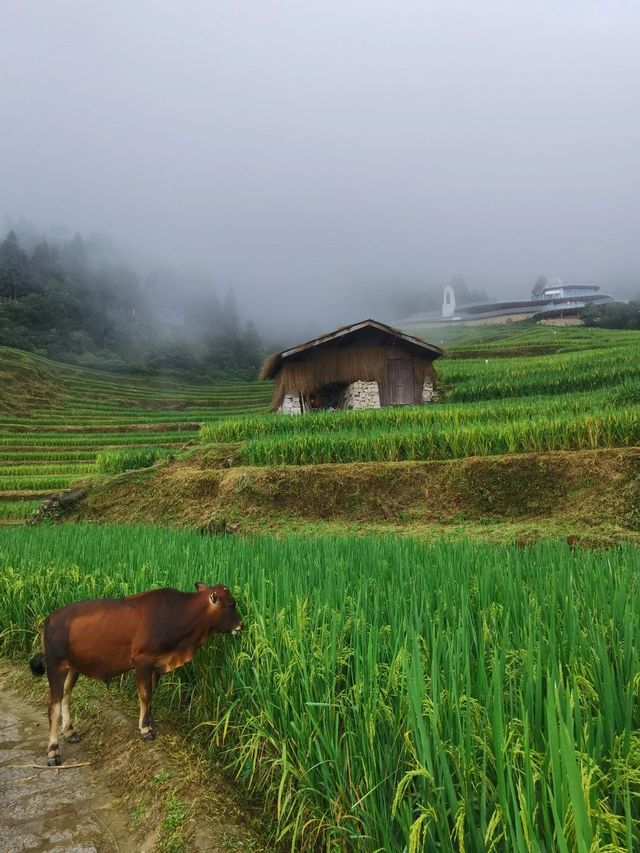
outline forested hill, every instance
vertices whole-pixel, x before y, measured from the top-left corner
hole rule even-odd
[[[55,360],[95,367],[154,369],[175,368],[188,371],[239,370],[249,377],[255,375],[263,355],[261,341],[252,322],[241,322],[231,290],[221,302],[212,283],[205,277],[165,271],[151,273],[143,281],[128,267],[77,234],[72,240],[53,245],[42,239],[25,249],[14,231],[10,231],[0,245],[0,344],[39,353]]]

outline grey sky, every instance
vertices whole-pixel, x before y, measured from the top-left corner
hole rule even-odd
[[[573,279],[640,281],[640,5],[636,2],[497,0],[422,2],[415,0],[227,0],[103,0],[0,0],[0,67],[3,82],[0,142],[0,215],[106,234],[147,259],[210,270],[222,290],[231,283],[241,292],[268,293],[284,306],[318,306],[318,287],[339,296],[373,281],[404,280],[447,283],[454,272],[494,293],[526,291],[540,271]]]

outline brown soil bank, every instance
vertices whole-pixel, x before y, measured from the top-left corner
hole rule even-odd
[[[640,448],[576,452],[537,453],[496,457],[479,457],[439,462],[369,463],[297,466],[220,468],[211,466],[211,455],[200,449],[187,459],[174,461],[143,471],[127,473],[95,485],[74,518],[101,522],[144,523],[202,528],[214,532],[304,531],[308,527],[347,530],[390,530],[428,536],[450,535],[455,530],[492,537],[500,527],[500,536],[572,535],[610,539],[621,537],[640,540]]]

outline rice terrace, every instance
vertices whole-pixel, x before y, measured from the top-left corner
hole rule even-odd
[[[218,637],[159,683],[156,711],[160,733],[175,725],[183,742],[259,811],[264,849],[384,851],[627,851],[640,848],[640,333],[584,327],[550,327],[525,322],[499,326],[439,327],[445,356],[437,362],[439,399],[431,405],[285,415],[269,412],[272,383],[227,378],[197,385],[159,374],[150,378],[72,367],[11,348],[0,348],[0,599],[3,655],[21,667],[38,648],[41,622],[55,608],[80,599],[124,596],[163,586],[189,591],[198,580],[229,585],[245,625],[238,637]],[[96,693],[82,678],[77,686],[79,730]],[[109,693],[109,704],[133,702],[136,686],[127,679]],[[79,494],[67,507],[49,499],[67,488]],[[157,849],[191,849],[188,834],[174,840]],[[166,801],[189,812],[188,792]],[[431,341],[434,329],[415,330]]]

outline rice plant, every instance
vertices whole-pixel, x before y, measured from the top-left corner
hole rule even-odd
[[[536,451],[575,450],[632,446],[640,443],[640,406],[629,406],[623,409],[604,408],[577,414],[571,406],[556,411],[524,407],[503,411],[497,406],[490,409],[462,410],[434,407],[397,412],[328,414],[324,416],[297,417],[281,416],[270,421],[264,419],[235,421],[226,424],[208,425],[200,432],[203,438],[225,436],[239,438],[244,429],[246,440],[241,443],[237,453],[241,462],[248,465],[310,464],[450,459],[478,455],[495,455]]]
[[[607,551],[572,551],[565,543],[543,542],[525,549],[464,543],[428,546],[409,539],[349,538],[238,540],[142,528],[62,527],[57,529],[0,529],[0,616],[5,650],[26,653],[36,644],[39,622],[51,609],[76,598],[126,594],[154,586],[171,585],[190,590],[196,580],[227,582],[236,592],[246,627],[241,638],[218,637],[187,666],[162,680],[159,709],[191,721],[199,744],[273,807],[280,837],[294,849],[401,851],[443,850],[630,851],[640,847],[640,553],[630,545]]]
[[[36,510],[41,505],[41,500],[26,500],[10,501],[0,500],[0,520],[25,520],[31,517]]]
[[[124,472],[129,469],[136,469],[150,467],[161,459],[168,456],[169,452],[160,448],[148,447],[131,450],[117,450],[103,451],[97,455],[95,468],[100,473],[111,474]]]

